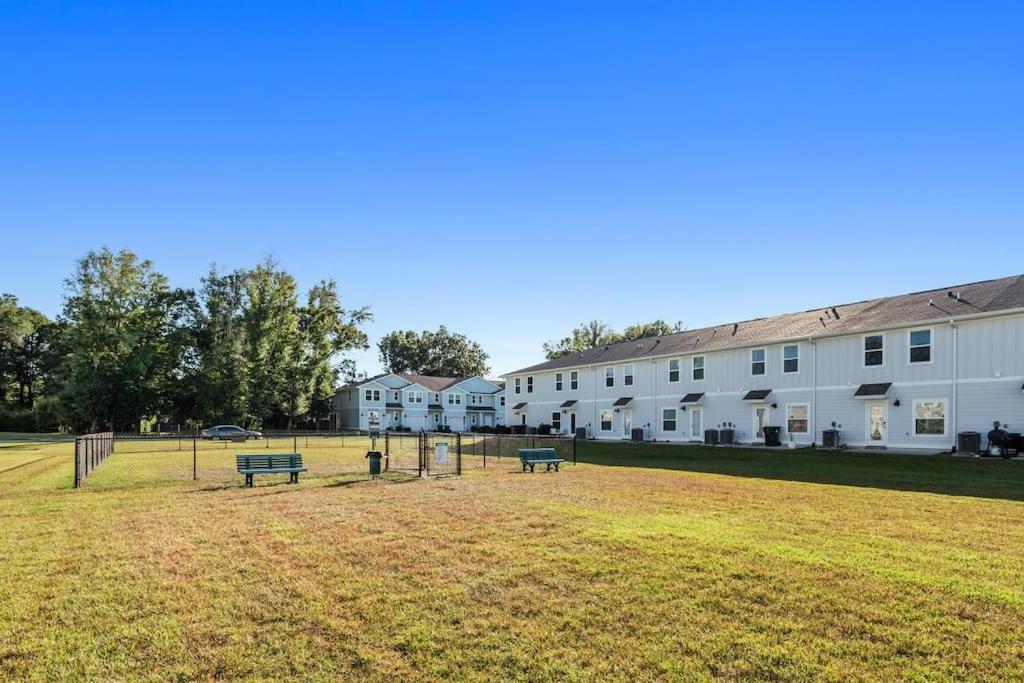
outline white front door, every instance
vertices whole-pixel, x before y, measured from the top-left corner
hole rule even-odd
[[[866,445],[871,446],[885,447],[887,443],[887,403],[884,401],[868,401],[866,407],[866,418],[867,422],[866,435]]]
[[[753,430],[754,438],[760,440],[764,438],[764,427],[768,426],[769,410],[769,405],[758,405],[753,407]]]
[[[622,412],[623,420],[623,435],[627,438],[631,438],[632,426],[632,411],[627,410]]]
[[[698,408],[690,408],[690,440],[695,441],[699,441],[703,440],[702,414],[702,410]]]

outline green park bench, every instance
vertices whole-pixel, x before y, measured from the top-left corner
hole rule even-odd
[[[565,459],[559,458],[554,448],[523,448],[518,450],[519,455],[522,465],[522,471],[525,472],[527,467],[533,472],[536,465],[541,464],[545,464],[549,472],[553,465],[555,470],[559,471],[559,466]]]
[[[238,473],[245,475],[245,487],[253,487],[253,476],[259,474],[273,474],[286,473],[290,474],[289,483],[299,483],[299,473],[309,471],[303,466],[301,453],[286,453],[282,454],[237,454],[236,459]]]

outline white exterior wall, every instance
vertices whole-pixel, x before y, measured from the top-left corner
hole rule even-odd
[[[398,378],[387,376],[363,385],[339,390],[335,398],[335,405],[341,428],[368,431],[370,412],[377,411],[383,428],[407,427],[415,431],[422,429],[432,430],[445,425],[455,431],[464,431],[475,425],[493,426],[504,422],[504,406],[499,405],[503,392],[495,392],[496,386],[481,378],[473,378],[439,392],[433,392],[417,384],[408,384]],[[493,408],[495,412],[476,411],[476,422],[472,419],[475,412],[466,410],[470,405]],[[366,400],[367,389],[380,392],[380,401]],[[479,396],[477,404],[469,404],[471,393]],[[448,403],[448,395],[458,396],[458,403]],[[412,400],[417,393],[422,394],[422,402]],[[434,404],[441,404],[441,410],[431,409]],[[401,407],[388,407],[388,404],[401,404]]]
[[[680,441],[703,439],[691,429],[692,405],[683,410],[679,400],[686,394],[703,392],[701,428],[716,428],[727,422],[734,423],[738,442],[754,441],[753,404],[741,400],[749,390],[768,389],[769,424],[781,426],[783,442],[790,440],[786,430],[786,404],[808,403],[810,432],[793,436],[798,444],[820,443],[822,430],[841,424],[842,438],[853,447],[867,445],[867,401],[853,397],[860,384],[892,382],[885,401],[888,447],[948,449],[954,445],[957,432],[971,430],[985,434],[998,418],[1011,432],[1024,430],[1024,315],[956,322],[956,333],[950,323],[919,327],[903,327],[870,334],[884,334],[884,365],[864,367],[863,334],[716,351],[680,356],[680,381],[669,382],[669,357],[631,361],[634,366],[634,385],[623,385],[624,362],[614,363],[615,386],[605,387],[605,365],[579,367],[579,388],[574,392],[570,387],[570,369],[532,373],[534,391],[528,392],[527,373],[507,376],[506,424],[520,425],[524,413],[529,427],[551,422],[551,413],[567,400],[576,400],[577,426],[590,427],[592,437],[611,439],[629,438],[623,431],[624,411],[613,412],[612,431],[599,430],[599,415],[621,397],[632,396],[632,427],[647,427],[649,439]],[[913,411],[916,400],[946,400],[945,435],[915,435]],[[932,330],[932,358],[930,363],[909,363],[909,331],[926,327]],[[796,342],[800,348],[798,373],[783,373],[782,348]],[[751,375],[751,349],[766,349],[766,373],[762,376]],[[664,408],[676,409],[676,431],[664,431],[660,414]],[[704,381],[692,380],[692,358],[704,355]],[[563,373],[563,391],[555,391],[555,373]],[[568,413],[562,416],[563,431],[568,431]],[[528,403],[523,411],[514,411],[515,404]],[[520,393],[515,393],[515,378],[521,381]]]

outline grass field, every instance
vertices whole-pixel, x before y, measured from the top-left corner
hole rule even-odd
[[[0,678],[127,679],[286,678],[578,680],[607,679],[1021,679],[1024,666],[1024,463],[902,456],[711,450],[696,447],[588,445],[580,449],[581,464],[556,473],[522,474],[507,460],[448,479],[353,482],[341,476],[310,477],[297,487],[272,483],[251,489],[197,482],[70,490],[70,444],[5,444],[0,452]]]

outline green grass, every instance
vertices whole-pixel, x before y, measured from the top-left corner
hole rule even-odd
[[[1003,680],[1024,678],[1024,462],[584,443],[581,464],[556,473],[520,474],[515,462],[493,460],[460,478],[366,482],[328,474],[309,477],[298,488],[273,481],[250,490],[208,481],[70,489],[70,444],[0,444],[0,678],[135,679],[260,678],[434,680],[752,679]]]

